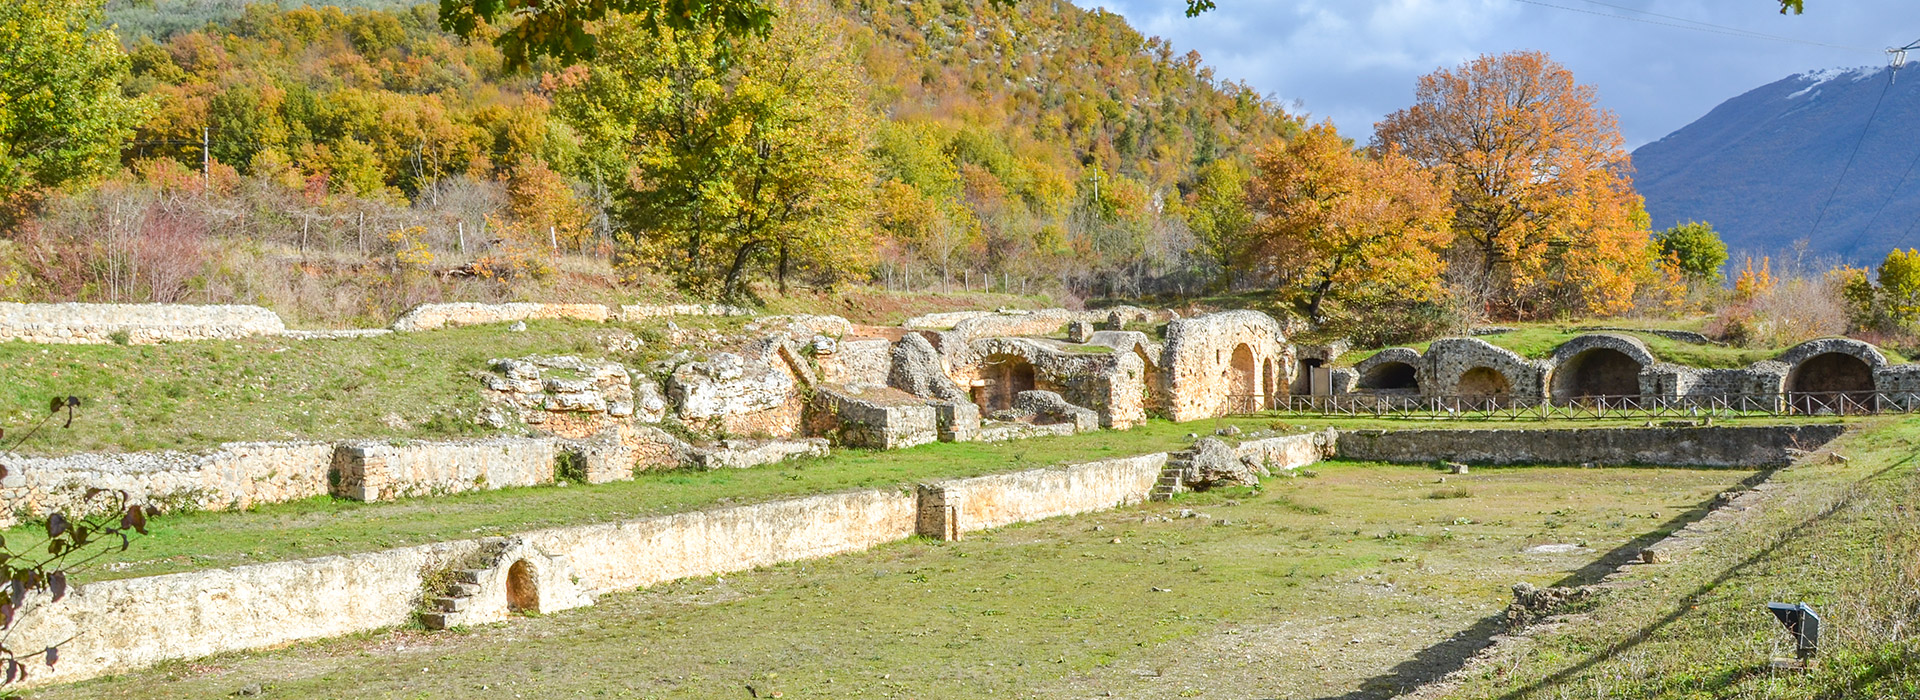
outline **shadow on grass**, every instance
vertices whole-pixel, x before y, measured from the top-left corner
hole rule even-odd
[[[1500,700],[1519,700],[1544,689],[1556,686],[1588,670],[1644,643],[1656,633],[1680,619],[1700,601],[1726,583],[1808,533],[1833,516],[1853,504],[1863,492],[1861,487],[1914,461],[1915,456],[1910,456],[1858,480],[1845,489],[1845,496],[1776,537],[1772,543],[1721,572],[1712,579],[1680,599],[1670,612],[1593,655],[1546,677],[1499,696]],[[1856,679],[1856,683],[1870,682],[1866,675]],[[1882,667],[1878,675],[1885,675],[1891,667]],[[1848,697],[1848,693],[1842,692],[1832,697]]]
[[[1473,657],[1492,643],[1492,638],[1506,629],[1505,610],[1480,620],[1438,644],[1428,647],[1385,673],[1362,682],[1357,690],[1342,695],[1325,697],[1321,700],[1371,700],[1393,697],[1439,679],[1463,667]],[[1594,584],[1635,557],[1643,550],[1681,528],[1703,518],[1714,509],[1716,497],[1701,502],[1656,527],[1611,550],[1552,584],[1556,587],[1573,587]],[[1748,487],[1763,482],[1774,473],[1775,469],[1755,474],[1741,483]]]

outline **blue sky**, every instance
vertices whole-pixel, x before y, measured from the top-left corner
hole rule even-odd
[[[1825,68],[1886,64],[1882,49],[1920,39],[1920,0],[1807,0],[1806,15],[1781,16],[1773,0],[1218,0],[1220,8],[1197,19],[1185,18],[1183,0],[1080,0],[1079,4],[1118,12],[1143,33],[1165,37],[1180,51],[1198,50],[1220,76],[1241,80],[1318,118],[1332,118],[1347,136],[1365,142],[1378,118],[1410,102],[1416,77],[1485,53],[1529,49],[1546,51],[1599,91],[1602,106],[1616,113],[1629,148],[1655,140],[1691,122],[1727,98],[1796,73]],[[1630,8],[1752,32],[1847,48],[1784,42],[1666,26],[1683,22],[1615,8]],[[1920,81],[1920,52],[1915,53],[1908,78]]]

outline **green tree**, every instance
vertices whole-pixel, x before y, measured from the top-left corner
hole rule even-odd
[[[1654,235],[1654,241],[1658,248],[1657,252],[1662,259],[1672,258],[1677,261],[1679,269],[1694,281],[1718,281],[1721,277],[1721,268],[1728,256],[1726,245],[1710,224],[1703,222],[1690,222],[1669,228]]]
[[[1920,250],[1910,249],[1903,251],[1896,248],[1887,255],[1878,271],[1878,280],[1886,311],[1898,323],[1911,323],[1920,319]]]
[[[652,261],[696,295],[731,300],[750,296],[751,274],[767,269],[784,291],[790,273],[803,270],[830,277],[847,271],[871,250],[870,215],[874,169],[868,153],[874,125],[865,101],[866,88],[838,45],[808,17],[798,12],[763,38],[749,38],[724,52],[715,28],[649,30],[641,19],[616,18],[609,23],[599,61],[558,95],[556,108],[597,148],[621,150],[627,162],[625,185],[614,196],[621,237],[638,260]]]
[[[121,85],[128,75],[128,61],[114,32],[101,28],[101,0],[14,0],[0,4],[0,199],[14,201],[20,194],[38,188],[53,188],[92,178],[116,166],[121,148],[141,118],[146,103],[123,96]]]
[[[1247,186],[1250,176],[1246,168],[1233,160],[1218,160],[1204,166],[1198,175],[1197,182],[1186,201],[1186,222],[1212,260],[1226,274],[1234,268],[1236,254],[1243,249],[1248,232],[1253,224],[1253,214],[1247,202]]]

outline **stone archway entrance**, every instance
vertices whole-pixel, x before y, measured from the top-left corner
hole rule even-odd
[[[1364,376],[1359,379],[1358,388],[1373,390],[1400,391],[1419,391],[1417,370],[1413,365],[1402,362],[1382,362],[1368,370]]]
[[[539,606],[538,585],[530,564],[524,559],[516,562],[509,567],[506,583],[506,592],[508,609],[514,612],[531,611],[538,612]]]
[[[1836,413],[1873,409],[1874,384],[1872,367],[1865,361],[1848,353],[1830,352],[1813,356],[1799,363],[1790,373],[1787,379],[1787,387],[1794,410],[1805,413]]]
[[[1260,381],[1259,367],[1250,345],[1240,344],[1235,347],[1230,360],[1229,381],[1229,392],[1232,396],[1233,406],[1236,412],[1249,412],[1257,409]]]
[[[1505,375],[1492,367],[1478,366],[1468,370],[1461,375],[1456,387],[1456,392],[1460,397],[1479,400],[1484,399],[1504,400],[1512,393],[1511,380]]]
[[[974,400],[984,414],[1010,409],[1016,396],[1022,392],[1037,389],[1035,368],[1027,359],[1016,355],[1000,354],[989,356],[981,365],[980,375],[983,385],[973,388]]]
[[[1555,398],[1564,400],[1587,399],[1598,397],[1636,397],[1642,394],[1638,376],[1644,368],[1640,362],[1623,352],[1605,347],[1585,350],[1563,362],[1553,373],[1552,393]]]

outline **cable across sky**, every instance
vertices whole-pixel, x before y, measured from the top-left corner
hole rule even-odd
[[[1536,0],[1514,0],[1517,2],[1566,11],[1646,24],[1735,37],[1787,43],[1876,54],[1881,54],[1883,50],[1864,47],[1840,45],[1770,34],[1709,23],[1593,0],[1583,0],[1589,4],[1647,16],[1641,17],[1568,6]]]

